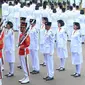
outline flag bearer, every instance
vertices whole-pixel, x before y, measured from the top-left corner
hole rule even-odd
[[[21,66],[23,70],[24,74],[24,78],[23,78],[20,80],[18,81],[22,84],[24,84],[29,83],[30,79],[29,81],[29,69],[27,59],[29,52],[29,48],[28,48],[30,44],[30,38],[28,34],[26,34],[25,38],[24,38],[22,43],[20,44],[19,49],[19,56],[21,64]],[[24,36],[26,30],[27,24],[28,23],[22,22],[20,26],[20,29],[21,33],[19,37],[19,43],[21,41],[23,36]]]

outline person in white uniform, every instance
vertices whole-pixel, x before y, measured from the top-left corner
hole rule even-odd
[[[69,42],[71,40],[71,36],[73,29],[73,23],[75,19],[75,12],[73,11],[73,7],[71,5],[69,8],[70,11],[68,11],[67,16],[68,20],[67,21],[67,27],[66,25],[67,29],[68,39]]]
[[[44,37],[44,52],[43,52],[46,60],[47,72],[47,77],[43,78],[44,80],[49,81],[54,79],[54,65],[53,61],[54,47],[54,43],[55,37],[53,32],[52,31],[51,26],[51,22],[47,22],[45,25],[45,29],[46,29]]]
[[[9,64],[9,69],[10,67],[9,72],[9,73],[4,76],[10,77],[14,76],[14,69],[15,55],[15,42],[14,37],[13,26],[12,22],[8,21],[6,26],[7,28],[5,35],[5,48],[4,46],[5,50],[5,54],[6,62],[10,63]]]
[[[9,6],[7,2],[5,1],[7,0],[4,0],[4,3],[2,5],[2,20],[6,21],[3,23],[5,24],[7,20],[7,18],[9,15],[8,8]]]
[[[33,71],[29,73],[34,74],[38,74],[40,70],[39,62],[38,53],[39,48],[39,44],[38,39],[39,41],[38,34],[39,36],[36,26],[36,20],[34,19],[30,19],[30,24],[31,24],[29,32],[30,40],[30,48],[29,46],[30,50],[30,55],[32,62],[32,67]]]
[[[40,29],[41,21],[42,20],[41,15],[41,11],[39,10],[39,6],[37,5],[36,4],[35,9],[33,13],[33,18],[36,19],[36,24],[38,31]]]
[[[56,22],[59,18],[59,17],[55,8],[54,8],[52,13],[51,16],[52,25],[52,29],[55,35],[55,31],[57,28],[57,23]]]
[[[80,22],[81,30],[82,40],[82,44],[84,44],[85,38],[85,19],[84,10],[80,10],[80,14],[78,18],[79,22]]]
[[[14,20],[14,7],[12,3],[13,2],[9,2],[8,13],[9,11],[8,20],[9,22],[10,20],[13,24]]]
[[[42,22],[40,30],[40,35],[38,36],[40,36],[39,40],[40,44],[39,42],[40,46],[40,51],[43,55],[44,45],[43,47],[44,43],[44,39],[45,29],[45,23],[48,22],[48,18],[46,17],[42,17]],[[39,65],[46,66],[46,62],[45,57],[44,55],[44,62],[41,64]]]
[[[18,1],[15,1],[14,12],[14,30],[17,31],[19,30],[20,22],[20,12],[19,14],[20,9],[20,5],[18,5]]]
[[[65,71],[65,66],[66,58],[68,57],[67,46],[67,36],[64,26],[64,24],[63,20],[58,20],[58,29],[56,33],[56,43],[58,56],[60,59],[60,65],[58,69],[55,70],[61,71]]]
[[[74,29],[72,33],[71,40],[71,50],[72,60],[72,64],[75,65],[76,70],[74,74],[70,75],[76,77],[80,77],[81,75],[81,65],[83,62],[82,50],[82,46],[81,42],[82,42],[80,30],[80,24],[78,22],[74,22]]]

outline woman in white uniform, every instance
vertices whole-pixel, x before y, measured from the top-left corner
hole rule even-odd
[[[15,52],[14,41],[15,43],[14,39],[13,26],[12,22],[8,21],[6,26],[7,28],[5,35],[5,56],[6,60],[9,64],[9,69],[10,67],[9,72],[9,73],[4,76],[10,77],[14,76],[14,68],[15,56]]]
[[[58,69],[55,70],[61,71],[65,71],[65,61],[68,56],[67,47],[67,36],[64,26],[64,22],[62,20],[58,20],[58,29],[56,33],[56,40],[57,50],[58,56],[60,59],[60,65]]]
[[[82,50],[82,46],[81,42],[82,42],[80,30],[80,24],[78,22],[74,22],[74,30],[71,37],[71,48],[72,60],[72,64],[75,65],[76,71],[75,73],[70,76],[78,77],[82,76],[80,75],[81,69],[81,64],[83,63]]]

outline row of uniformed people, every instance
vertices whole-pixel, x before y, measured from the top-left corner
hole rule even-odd
[[[8,20],[12,21],[14,25],[14,30],[19,30],[20,22],[20,17],[26,17],[28,22],[29,20],[30,15],[36,19],[37,17],[37,24],[38,22],[38,25],[41,20],[40,18],[43,17],[48,17],[49,20],[51,20],[51,16],[50,15],[52,12],[50,8],[46,5],[43,5],[43,9],[42,7],[39,8],[38,6],[37,8],[35,4],[30,5],[32,4],[28,3],[25,7],[25,4],[21,4],[21,6],[20,8],[20,4],[17,2],[16,1],[14,7],[10,1],[9,5],[9,7],[7,3],[4,3],[2,6],[2,12],[3,20],[5,18],[6,20],[8,16]],[[61,9],[57,8],[57,13],[61,13]],[[59,7],[61,7],[60,5]]]
[[[42,52],[44,56],[48,71],[47,77],[43,79],[47,80],[45,81],[49,80],[53,80],[54,78],[53,61],[54,46],[54,42],[55,38],[54,34],[51,28],[51,22],[47,22],[48,21],[47,18],[44,17],[43,19],[43,23],[45,28],[40,28],[43,29],[44,29],[42,48]],[[82,56],[82,52],[81,39],[80,30],[77,30],[81,28],[80,27],[79,23],[74,23],[74,30],[72,34],[71,41],[71,46],[72,58],[72,62],[75,66],[76,64],[76,72],[74,76],[77,77],[79,77],[80,76],[81,64],[83,61]],[[56,43],[58,55],[60,59],[60,67],[56,70],[63,71],[65,70],[65,61],[68,56],[67,51],[67,40],[65,30],[63,26],[64,26],[64,22],[62,20],[58,20],[58,29],[56,29]],[[39,50],[38,47],[38,33],[36,29],[36,21],[35,19],[32,25],[32,23],[33,19],[30,23],[31,23],[31,26],[29,32],[30,40],[28,40],[30,43],[30,49],[29,47],[30,51],[30,55],[32,59],[32,63],[33,71],[30,73],[35,74],[39,73],[40,69],[39,65],[38,50]],[[11,29],[13,25],[11,22],[8,22],[6,26],[7,26],[7,28],[5,38],[5,46],[6,60],[9,64],[10,68],[9,74],[5,75],[8,77],[12,77],[14,74],[14,64],[15,60],[14,51],[15,51],[14,49],[12,50],[10,49],[14,48],[14,38],[13,30]],[[29,44],[27,41],[27,43],[26,42],[24,47],[24,43],[23,45],[22,43],[20,48],[21,50],[19,51],[19,55],[22,56],[22,57],[20,57],[21,64],[24,72],[25,72],[25,78],[19,81],[22,83],[28,83],[29,81],[29,79],[27,75],[28,71],[25,69],[27,69],[25,65],[27,65],[25,59],[24,60],[23,56],[26,56],[24,55],[22,50],[29,46],[29,45],[26,45],[28,43]],[[21,29],[27,28],[26,27],[26,26],[27,25],[23,22],[25,25],[25,26],[23,26],[21,24]],[[76,50],[79,48],[80,48],[80,50]],[[9,45],[7,44],[9,41]],[[10,58],[7,57],[11,56],[10,57]],[[45,24],[46,21],[47,23]],[[41,33],[43,32],[42,30]],[[10,41],[11,38],[11,42]],[[13,43],[11,43],[12,41]],[[27,50],[26,52],[28,52]]]

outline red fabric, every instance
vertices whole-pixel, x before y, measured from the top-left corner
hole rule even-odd
[[[2,50],[4,45],[3,40],[4,36],[4,32],[2,32],[0,36],[0,58],[2,58]]]
[[[29,49],[28,48],[30,44],[30,39],[29,34],[24,41],[20,46],[19,51],[19,55],[24,55],[27,54],[25,55],[29,54]],[[20,34],[19,41],[20,41],[23,35],[24,34]]]

